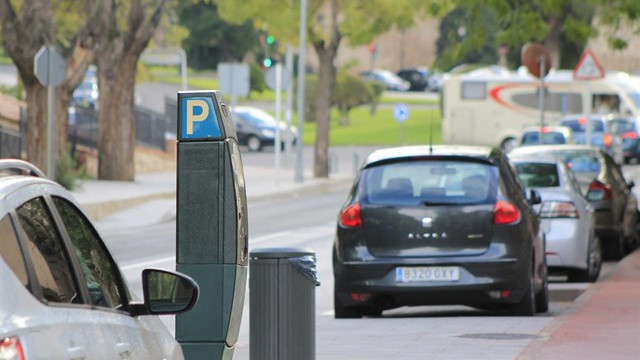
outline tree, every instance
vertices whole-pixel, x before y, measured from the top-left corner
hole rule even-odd
[[[317,125],[314,153],[314,177],[328,177],[328,158],[330,113],[333,88],[336,80],[336,68],[334,63],[341,41],[345,39],[353,46],[368,44],[379,35],[396,26],[402,29],[413,25],[415,17],[421,15],[426,8],[434,12],[439,9],[438,1],[391,0],[309,0],[307,15],[307,32],[309,41],[319,60],[318,81],[315,118]],[[221,16],[231,22],[240,23],[252,18],[257,28],[268,29],[269,33],[284,42],[296,43],[299,26],[300,8],[300,0],[275,0],[267,2],[260,0],[249,0],[240,2],[233,0],[216,0]]]
[[[136,65],[141,54],[147,45],[160,21],[166,0],[134,0],[130,1],[104,0],[96,0],[91,2],[98,16],[90,25],[91,32],[96,35],[96,58],[100,90],[98,128],[99,138],[98,151],[99,155],[98,168],[98,178],[103,179],[132,181],[135,175],[134,156],[136,134],[134,108],[134,93]]]
[[[93,16],[88,6],[78,6],[78,2],[70,0],[60,0],[55,2],[56,7],[54,9],[50,0],[25,0],[17,7],[9,0],[0,0],[0,21],[3,35],[2,43],[6,52],[11,58],[16,66],[26,93],[27,107],[27,159],[45,170],[47,161],[47,89],[39,83],[34,73],[34,56],[42,45],[54,45],[61,49],[67,64],[65,75],[61,84],[56,89],[55,122],[56,132],[56,158],[60,159],[68,153],[67,139],[68,129],[68,110],[73,90],[80,84],[89,65],[93,59],[93,37],[86,25],[79,19],[84,18],[86,22],[90,22]]]
[[[231,24],[221,19],[218,13],[217,5],[210,1],[200,0],[196,1],[179,1],[176,7],[176,12],[179,18],[180,24],[189,30],[189,36],[182,42],[190,60],[191,67],[198,69],[210,68],[215,69],[220,61],[237,61],[242,59],[246,53],[256,48],[258,41],[258,37],[252,23],[248,20],[238,25]]]
[[[340,124],[344,126],[350,125],[348,115],[351,109],[361,105],[374,103],[374,94],[373,85],[366,82],[359,77],[354,76],[344,73],[340,73],[337,77],[335,86],[333,90],[332,99],[332,104],[338,107],[341,114]]]

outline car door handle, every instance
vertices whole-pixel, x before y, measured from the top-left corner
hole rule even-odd
[[[72,346],[67,349],[67,353],[70,360],[83,360],[87,359],[87,355],[85,350],[84,347],[80,346]]]
[[[120,359],[125,360],[130,360],[131,358],[130,344],[126,343],[122,342],[124,343],[118,343],[115,345],[116,351],[119,355]]]

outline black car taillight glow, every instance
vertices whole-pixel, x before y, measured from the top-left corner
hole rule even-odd
[[[340,215],[340,225],[346,227],[362,227],[361,209],[360,205],[357,203],[350,205],[343,209]]]
[[[506,201],[502,200],[498,200],[495,207],[493,223],[497,225],[503,225],[517,223],[520,219],[520,212],[518,208],[512,204]]]
[[[15,336],[5,338],[0,341],[0,360],[25,360],[24,354],[20,340]]]
[[[555,201],[542,202],[540,214],[542,218],[580,218],[576,207],[574,203],[571,202]]]

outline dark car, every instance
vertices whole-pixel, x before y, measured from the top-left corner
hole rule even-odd
[[[626,181],[620,167],[609,154],[600,148],[584,145],[543,145],[533,148],[518,148],[509,153],[511,157],[530,155],[539,156],[554,156],[563,158],[569,165],[576,177],[584,193],[594,209],[596,234],[600,239],[605,257],[619,259],[637,246],[638,240],[636,225],[638,217],[637,200],[634,194],[631,190],[634,185],[633,181],[629,182]]]
[[[408,305],[465,305],[483,308],[502,308],[516,314],[529,316],[548,310],[548,296],[544,244],[539,219],[531,206],[540,202],[539,194],[532,190],[527,197],[510,162],[501,150],[481,147],[434,146],[430,151],[429,146],[410,146],[375,151],[369,155],[356,177],[356,181],[339,216],[333,254],[335,318],[349,318],[380,315],[383,310]]]
[[[589,121],[591,128],[591,142],[590,144],[604,149],[609,152],[612,144],[612,139],[607,126],[607,115],[592,115],[589,117]],[[575,143],[578,144],[586,144],[587,134],[587,118],[583,115],[567,115],[560,119],[560,125],[568,127],[572,130]]]
[[[614,137],[618,136],[622,138],[622,146],[624,161],[628,163],[633,162],[637,162],[640,158],[640,140],[639,131],[636,119],[631,117],[627,118],[623,118],[615,117],[608,120],[609,129]]]
[[[247,146],[250,151],[258,151],[262,150],[264,146],[273,146],[275,143],[277,122],[275,118],[265,111],[261,109],[253,107],[236,107],[232,112],[237,134],[239,144]],[[281,123],[280,128],[281,146],[284,146],[287,137],[285,124]],[[298,135],[296,127],[292,127],[289,136],[293,145],[295,144]]]
[[[409,91],[425,91],[428,85],[428,81],[429,73],[428,69],[419,67],[417,68],[413,68],[403,69],[397,72],[397,75],[401,78],[409,82],[410,86]]]

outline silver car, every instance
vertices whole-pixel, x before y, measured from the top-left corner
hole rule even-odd
[[[155,314],[174,314],[189,310],[197,300],[199,291],[196,282],[184,275],[163,270],[145,269],[142,274],[144,302],[132,299],[125,280],[113,258],[94,227],[80,209],[70,193],[58,184],[49,180],[34,166],[21,160],[5,160],[0,161],[0,359],[183,359],[182,348]]]
[[[598,278],[602,262],[601,249],[599,240],[595,235],[595,221],[593,208],[580,190],[580,186],[573,173],[562,159],[548,158],[533,155],[525,156],[511,156],[511,160],[524,187],[538,190],[542,200],[539,210],[541,218],[541,226],[546,232],[546,257],[548,268],[566,270],[569,282],[594,282]]]

